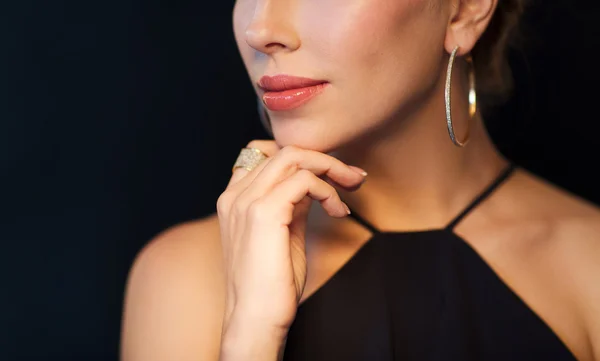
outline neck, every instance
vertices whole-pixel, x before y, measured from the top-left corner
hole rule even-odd
[[[452,116],[457,139],[462,140],[468,126],[470,134],[469,141],[464,147],[455,146],[450,139],[446,126],[443,96],[420,109],[425,109],[411,118],[391,123],[403,125],[394,130],[386,129],[377,134],[372,134],[336,150],[332,155],[349,164],[364,168],[368,173],[367,180],[359,190],[354,192],[340,191],[340,196],[350,207],[380,230],[394,231],[428,229],[444,227],[455,216],[498,175],[508,163],[499,153],[487,133],[479,113],[472,118],[468,114],[468,105],[465,97],[455,96],[453,89]]]

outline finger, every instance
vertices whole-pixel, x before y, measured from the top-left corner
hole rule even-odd
[[[318,176],[324,176],[343,187],[351,189],[359,185],[364,181],[365,177],[356,167],[351,167],[334,157],[317,151],[302,149],[292,146],[288,146],[279,151],[263,169],[259,172],[255,173],[255,177],[252,182],[252,187],[248,187],[248,191],[254,195],[254,199],[260,197],[277,184],[290,176],[300,169],[308,170]]]
[[[358,184],[348,187],[341,186],[341,185],[326,177],[322,177],[324,181],[325,181],[337,190],[338,189],[348,192],[352,192],[356,191],[362,187],[366,180],[365,176],[362,182]]]
[[[235,187],[239,188],[244,189],[250,184],[252,179],[254,179],[255,175],[261,171],[272,158],[267,158],[260,163],[254,168],[250,171],[244,168],[237,168],[233,170],[232,175],[226,188],[227,190],[232,189]],[[247,177],[251,177],[248,180]]]
[[[274,209],[274,215],[285,215],[290,218],[282,220],[287,224],[291,223],[293,215],[294,206],[300,202],[307,196],[319,202],[329,215],[336,217],[343,217],[348,215],[347,207],[333,187],[310,171],[306,170],[300,170],[285,180],[276,185],[271,191],[256,201],[268,204],[281,204],[284,200],[284,206],[291,207],[287,209]]]
[[[279,146],[272,140],[253,140],[247,144],[246,148],[254,148],[258,149],[262,152],[269,157],[273,156],[275,154],[279,151]],[[263,163],[266,161],[262,161],[256,168],[251,171],[243,168],[237,168],[233,170],[232,176],[229,181],[226,189],[229,189],[233,185],[237,183],[255,170],[259,167],[264,167]]]
[[[260,150],[268,156],[272,156],[276,154],[280,149],[280,148],[274,140],[252,140],[252,141],[248,143],[246,147],[249,148],[256,148]]]

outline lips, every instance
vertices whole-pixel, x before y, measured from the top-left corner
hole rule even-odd
[[[257,85],[259,88],[265,92],[262,98],[264,103],[267,108],[273,111],[290,110],[298,107],[306,103],[324,90],[329,83],[327,81],[308,78],[285,75],[278,75],[276,76],[262,76]]]

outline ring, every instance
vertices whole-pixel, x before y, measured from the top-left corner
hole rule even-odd
[[[267,158],[267,155],[260,150],[256,148],[243,148],[240,153],[232,169],[232,173],[237,168],[243,168],[249,171],[253,169],[263,161]]]

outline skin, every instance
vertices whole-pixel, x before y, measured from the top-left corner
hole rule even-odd
[[[442,228],[508,164],[489,139],[479,112],[472,120],[467,113],[467,67],[462,57],[470,51],[490,21],[498,2],[491,0],[319,0],[237,0],[233,14],[234,35],[243,60],[258,96],[262,94],[255,84],[262,75],[288,74],[326,80],[331,83],[327,90],[302,107],[289,111],[268,112],[276,142],[252,142],[274,159],[282,159],[281,150],[290,149],[304,155],[307,162],[318,158],[302,150],[317,151],[369,172],[366,181],[356,191],[358,177],[344,187],[337,179],[329,179],[345,202],[381,230],[402,231]],[[600,360],[600,210],[596,206],[524,170],[520,169],[453,230],[473,247],[502,280],[542,318],[579,360]],[[256,321],[250,325],[248,317],[235,317],[227,301],[230,284],[226,271],[231,265],[221,258],[224,245],[227,211],[164,231],[144,248],[133,265],[127,288],[123,325],[122,360],[159,360],[278,359],[284,346],[285,337]],[[369,232],[341,214],[342,201],[335,197],[328,202],[304,202],[307,220],[303,225],[305,255],[298,255],[295,261],[305,261],[306,270],[293,272],[299,285],[292,296],[303,302],[322,285],[370,238]],[[460,140],[469,128],[471,141],[462,149],[451,144],[445,124],[443,94],[448,55],[457,44],[460,48],[452,79],[454,127]],[[250,186],[247,180],[268,167],[257,171],[236,170],[226,192]]]

